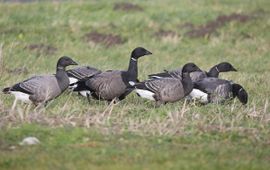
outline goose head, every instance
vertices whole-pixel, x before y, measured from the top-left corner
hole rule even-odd
[[[136,48],[132,51],[131,56],[132,58],[137,60],[139,58],[146,55],[151,55],[152,53],[144,48],[142,47],[138,47]]]
[[[233,97],[237,97],[241,103],[245,105],[246,103],[247,105],[248,99],[248,93],[246,91],[241,85],[237,84],[233,84],[232,87]]]
[[[219,72],[224,72],[233,71],[237,71],[237,69],[236,69],[232,66],[233,65],[227,62],[222,62],[220,63],[216,66],[216,67]]]
[[[70,65],[78,65],[76,62],[69,57],[65,56],[64,56],[60,58],[57,63],[57,68],[64,68]]]
[[[182,71],[184,73],[189,73],[197,71],[201,71],[201,70],[196,64],[192,63],[188,63],[184,65]]]

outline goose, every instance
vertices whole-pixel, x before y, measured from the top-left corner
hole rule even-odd
[[[198,101],[205,104],[208,103],[217,103],[215,104],[223,103],[227,100],[228,100],[235,98],[236,96],[243,105],[247,104],[248,100],[248,94],[244,88],[240,85],[227,80],[212,77],[208,77],[194,83],[194,89],[190,94],[191,99],[200,100]]]
[[[189,94],[192,90],[193,88],[193,84],[190,75],[190,73],[196,71],[200,71],[200,69],[193,63],[188,63],[183,66],[181,77],[167,77],[160,79],[150,79],[143,82],[137,83],[134,85],[135,89],[135,91],[140,97],[155,101],[156,101],[156,105],[159,106],[162,104],[166,104],[168,102],[175,102],[183,98]]]
[[[131,55],[128,70],[124,71],[116,70],[109,70],[96,75],[84,82],[80,82],[81,85],[86,87],[90,92],[91,90],[91,95],[94,99],[111,101],[114,99],[122,100],[134,89],[129,88],[137,82],[138,73],[137,60],[141,57],[152,54],[151,52],[142,47],[136,47],[131,53]]]
[[[70,88],[73,92],[77,92],[81,95],[85,97],[89,97],[90,93],[90,91],[85,88],[85,87],[80,84],[82,80],[82,82],[86,79],[88,79],[96,75],[101,73],[102,71],[93,67],[87,66],[79,66],[81,67],[72,68],[74,69],[67,70],[67,74],[69,78],[70,83],[69,86],[69,90]]]
[[[237,71],[230,63],[226,62],[222,62],[212,67],[208,72],[204,71],[197,71],[190,73],[190,76],[193,82],[195,82],[202,79],[206,77],[218,77],[220,72]],[[173,77],[177,77],[181,76],[182,72],[182,68],[177,69],[172,71],[163,70],[165,71],[161,73],[159,73],[148,75],[150,79],[152,78],[156,78]]]
[[[7,87],[2,90],[3,93],[8,94],[12,94],[15,96],[14,107],[16,104],[17,100],[19,100],[26,103],[32,103],[36,105],[43,103],[45,103],[57,97],[64,91],[68,88],[69,84],[69,79],[65,70],[66,67],[70,65],[77,65],[77,63],[70,58],[66,56],[63,56],[58,60],[56,68],[56,74],[54,75],[45,75],[35,76],[23,81],[16,84],[10,87]]]

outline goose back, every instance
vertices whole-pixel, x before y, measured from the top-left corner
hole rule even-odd
[[[159,73],[148,75],[150,79],[153,78],[155,79],[168,77],[175,78],[181,78],[182,76],[182,68],[181,68],[174,70],[170,71],[164,70],[164,72],[160,73]],[[192,82],[194,82],[202,79],[206,77],[207,77],[207,75],[205,71],[193,71],[195,72],[191,72],[190,75]]]
[[[201,80],[194,83],[194,88],[198,89],[207,93],[213,93],[219,85],[226,84],[230,84],[231,82],[227,80],[226,80],[212,77],[209,77],[205,78]]]
[[[101,70],[99,70],[95,68],[88,66],[84,66],[80,67],[77,67],[73,69],[67,70],[67,73],[69,77],[73,77],[79,79],[79,80],[83,79],[87,77],[92,77],[94,75],[101,73]]]

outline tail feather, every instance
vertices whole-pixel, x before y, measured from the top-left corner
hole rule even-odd
[[[6,88],[5,88],[1,91],[5,94],[9,94],[10,93],[10,89],[12,88],[8,87]]]

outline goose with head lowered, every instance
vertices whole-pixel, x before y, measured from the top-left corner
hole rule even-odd
[[[43,103],[45,103],[59,96],[62,92],[68,88],[69,84],[69,79],[65,70],[66,67],[70,65],[77,65],[77,63],[70,58],[66,56],[63,56],[58,60],[56,68],[56,74],[54,75],[45,75],[35,76],[9,87],[3,89],[3,93],[8,94],[12,94],[15,96],[15,100],[14,105],[18,99],[19,100],[20,100],[27,103],[33,103],[36,105]]]
[[[129,64],[128,70],[124,71],[116,70],[112,70],[106,71],[96,75],[84,82],[81,82],[82,87],[84,84],[91,93],[91,96],[96,99],[100,100],[104,100],[111,101],[114,99],[123,100],[133,89],[129,87],[133,85],[137,82],[138,74],[137,60],[141,57],[152,54],[151,52],[142,47],[137,47],[132,51]]]
[[[216,78],[211,77],[207,77],[194,83],[194,89],[190,94],[191,99],[193,99],[205,104],[208,103],[214,103],[218,104],[223,103],[227,100],[230,100],[236,97],[239,99],[242,104],[247,104],[248,100],[248,94],[244,88],[240,85],[227,80]]]
[[[212,67],[208,72],[204,71],[196,71],[191,73],[190,76],[193,82],[195,82],[204,78],[209,77],[218,77],[220,72],[226,72],[233,71],[237,71],[230,63],[226,62],[222,62]],[[149,75],[150,80],[152,78],[154,78],[155,79],[167,77],[177,77],[181,76],[182,72],[182,68],[181,68],[174,70],[170,71],[164,70],[164,72],[160,73],[153,74]]]
[[[136,93],[141,97],[144,98],[151,100],[156,101],[156,105],[158,106],[162,104],[166,104],[168,102],[175,102],[183,98],[189,94],[192,90],[193,89],[193,85],[192,81],[190,77],[190,73],[197,71],[201,71],[200,70],[194,63],[188,63],[183,66],[182,73],[180,77],[167,77],[160,79],[153,79],[147,80],[143,82],[137,83],[134,85]]]

